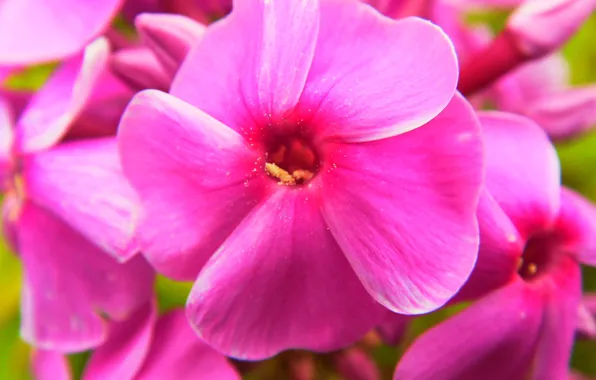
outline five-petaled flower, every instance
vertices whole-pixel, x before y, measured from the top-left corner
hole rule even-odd
[[[212,347],[237,358],[261,359],[288,348],[305,348],[317,351],[334,350],[353,342],[378,323],[387,309],[411,315],[431,311],[446,303],[465,282],[477,258],[478,232],[475,213],[483,176],[483,155],[479,124],[471,106],[456,92],[457,64],[452,45],[438,27],[419,19],[390,20],[359,2],[331,0],[238,1],[229,17],[208,27],[200,43],[191,50],[178,73],[168,95],[151,89],[136,96],[123,116],[118,136],[124,171],[141,198],[144,210],[136,232],[144,254],[159,272],[176,279],[197,280],[188,301],[188,315],[196,331]]]

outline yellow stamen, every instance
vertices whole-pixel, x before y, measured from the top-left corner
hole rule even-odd
[[[530,263],[527,268],[528,273],[531,275],[532,275],[536,274],[538,269],[536,264],[532,263]]]
[[[279,184],[286,185],[294,185],[304,183],[311,179],[314,175],[313,173],[307,170],[303,170],[301,169],[293,171],[291,174],[287,171],[281,168],[274,163],[265,163],[265,169],[269,176],[280,179]]]
[[[279,167],[273,163],[265,163],[265,169],[269,175],[280,180],[279,184],[288,185],[295,185],[296,182],[293,176],[285,170]]]

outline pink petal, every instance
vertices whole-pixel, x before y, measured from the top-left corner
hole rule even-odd
[[[101,344],[105,337],[105,327],[101,318],[94,313],[93,306],[83,284],[87,279],[78,278],[78,273],[71,273],[70,268],[78,269],[69,260],[77,256],[102,255],[52,215],[28,201],[23,207],[18,226],[17,246],[24,265],[24,280],[21,301],[21,335],[24,340],[42,349],[69,352],[83,351]]]
[[[253,118],[258,118],[263,123],[283,118],[286,112],[294,108],[303,90],[314,53],[319,25],[318,0],[292,0],[280,1],[248,0],[237,1],[231,14],[219,23],[207,29],[201,42],[190,52],[175,79],[170,92],[175,96],[194,105],[225,124],[239,131],[252,126]],[[209,91],[197,91],[197,89],[209,89]]]
[[[478,228],[475,214],[483,176],[482,145],[478,123],[471,106],[458,94],[450,104],[437,118],[420,128],[392,138],[360,144],[338,143],[327,143],[326,160],[334,165],[322,170],[323,193],[321,197],[323,214],[335,238],[368,291],[374,298],[392,311],[403,314],[418,314],[436,309],[449,300],[466,281],[476,261],[478,246]]]
[[[412,379],[423,380],[427,379],[488,380],[517,379],[524,378],[531,365],[542,319],[542,301],[540,295],[533,289],[528,287],[520,280],[516,280],[506,287],[502,288],[473,304],[462,312],[429,330],[415,340],[397,366],[394,379]]]
[[[8,102],[0,94],[0,190],[4,190],[4,185],[9,175],[9,171],[11,168],[12,153],[14,136],[13,133],[13,120],[12,111]]]
[[[163,379],[176,379],[180,380],[203,379],[232,380],[240,380],[240,376],[225,357],[200,341],[190,327],[183,310],[174,310],[159,318],[155,328],[155,335],[144,365],[138,376],[138,380]]]
[[[527,54],[539,56],[556,50],[571,38],[580,27],[590,16],[596,5],[593,0],[524,0],[512,14],[507,21],[507,29],[516,37],[519,48]]]
[[[526,239],[533,233],[547,229],[551,226],[559,210],[560,198],[560,169],[556,151],[541,128],[530,120],[516,115],[496,112],[479,112],[480,119],[485,137],[486,156],[487,160],[486,187],[519,231],[522,239]]]
[[[570,189],[563,187],[561,191],[561,206],[555,230],[564,240],[562,243],[569,252],[573,252],[582,263],[596,267],[596,207],[589,201]]]
[[[28,201],[23,207],[18,224],[18,251],[23,260],[25,269],[25,280],[22,298],[22,318],[21,333],[24,339],[37,347],[65,352],[82,351],[99,345],[105,340],[105,324],[96,312],[101,311],[113,318],[122,318],[147,301],[151,295],[153,278],[151,270],[141,257],[135,258],[124,264],[120,265],[50,213]]]
[[[187,303],[188,316],[195,329],[206,343],[224,354],[241,359],[258,360],[272,356],[283,350],[297,348],[315,351],[327,351],[339,349],[353,343],[380,322],[385,310],[368,295],[326,227],[318,209],[317,190],[305,188],[301,190],[280,187],[274,194],[251,213],[232,234],[207,264],[199,276]]]
[[[137,28],[142,42],[146,46],[153,52],[163,67],[166,73],[173,78],[186,56],[191,47],[197,45],[205,31],[205,26],[185,16],[174,14],[157,14],[145,13],[136,18],[135,23]]]
[[[144,209],[137,232],[143,252],[160,273],[177,279],[194,280],[204,263],[217,249],[263,196],[263,184],[270,179],[253,176],[253,169],[259,164],[257,154],[239,134],[194,107],[167,94],[148,89],[134,97],[123,117],[119,131],[120,154],[125,173],[140,196]]]
[[[506,111],[524,113],[531,104],[543,97],[563,90],[567,88],[569,80],[569,69],[565,58],[559,53],[555,53],[540,59],[531,61],[522,65],[511,73],[505,76],[495,84],[495,88],[497,96],[496,100],[499,108]]]
[[[445,108],[453,97],[458,77],[458,66],[453,46],[447,36],[436,26],[420,19],[412,18],[395,21],[387,19],[371,8],[358,2],[339,0],[330,0],[321,3],[321,27],[315,55],[300,105],[304,112],[313,113],[311,122],[319,126],[328,138],[339,137],[353,141],[368,141],[393,136],[416,128],[431,120]]]
[[[162,66],[155,55],[150,49],[143,47],[133,47],[135,48],[122,49],[111,55],[111,68],[118,77],[132,88],[138,90],[150,88],[167,91],[173,78],[173,74],[167,73]]]
[[[93,352],[85,368],[84,379],[89,380],[120,379],[133,379],[139,372],[148,354],[154,335],[154,330],[157,319],[156,303],[149,302],[141,307],[127,319],[121,322],[112,322],[109,329],[109,333],[107,341]]]
[[[4,102],[8,102],[11,112],[12,118],[10,119],[12,124],[15,124],[17,120],[18,120],[30,101],[34,92],[27,90],[22,90],[4,89],[0,88],[0,97],[4,98]]]
[[[69,130],[65,139],[76,139],[94,137],[112,136],[116,134],[117,128],[121,117],[134,92],[109,70],[105,69],[101,75],[86,103],[83,109],[78,116]]]
[[[93,1],[63,0],[19,0],[17,1],[3,1],[0,5],[0,65],[14,66],[34,64],[59,59],[76,54],[83,49],[85,45],[102,32],[109,24],[123,0],[97,0]]]
[[[32,358],[33,374],[36,380],[70,380],[72,377],[68,361],[65,354],[54,351],[38,350],[34,350],[32,354]]]
[[[596,86],[586,86],[571,88],[548,94],[538,99],[531,103],[525,113],[539,124],[546,130],[548,134],[554,138],[568,138],[588,130],[596,124],[596,117],[593,110],[596,109]]]
[[[103,138],[64,143],[52,149],[28,156],[23,161],[26,189],[28,197],[57,215],[90,240],[119,260],[127,260],[138,252],[138,245],[133,239],[133,218],[139,203],[136,195],[124,177],[122,171],[115,138]]]
[[[522,255],[525,243],[520,237],[515,227],[487,190],[485,189],[481,195],[477,213],[480,232],[480,248],[476,265],[469,279],[456,297],[457,301],[466,300],[471,300],[479,298],[494,290],[499,288],[511,281],[513,277],[517,275],[517,268]]]
[[[584,295],[582,303],[586,308],[589,312],[596,316],[596,293],[591,292],[593,293],[587,293]]]
[[[65,62],[50,78],[43,88],[34,95],[18,122],[17,131],[20,151],[31,152],[45,149],[55,144],[67,131],[71,124],[83,107],[93,88],[105,67],[109,52],[109,48],[106,40],[102,38],[88,45],[84,52]]]
[[[538,348],[534,362],[534,368],[532,379],[538,380],[545,379],[565,379],[569,370],[569,363],[573,346],[577,322],[577,311],[580,303],[582,290],[580,267],[571,257],[563,256],[557,264],[556,270],[550,276],[536,280],[544,282],[541,285],[548,293],[548,298],[546,303]]]
[[[589,339],[596,339],[596,317],[588,308],[583,302],[578,306],[577,315],[577,330],[581,335],[579,336],[586,337]]]

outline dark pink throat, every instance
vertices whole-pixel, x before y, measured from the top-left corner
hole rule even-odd
[[[526,281],[533,281],[550,272],[557,264],[565,253],[563,250],[559,240],[554,234],[548,233],[534,235],[526,243],[519,265],[518,270],[519,275]]]

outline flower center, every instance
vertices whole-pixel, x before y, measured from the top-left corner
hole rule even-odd
[[[557,242],[550,234],[544,234],[535,236],[529,239],[526,245],[518,266],[518,272],[523,279],[527,281],[533,280],[546,272],[555,265],[558,257],[560,257],[560,253]]]
[[[277,135],[266,139],[265,170],[268,175],[276,180],[282,185],[301,185],[310,181],[316,174],[320,165],[319,156],[310,139],[301,135],[293,135],[281,136]]]

